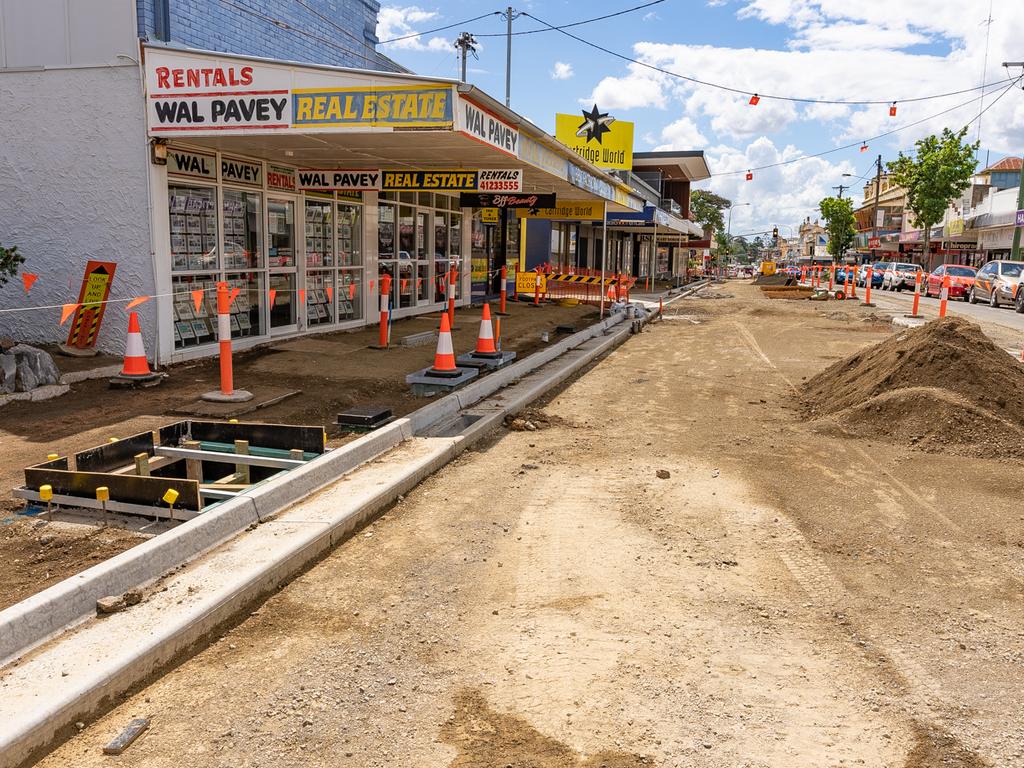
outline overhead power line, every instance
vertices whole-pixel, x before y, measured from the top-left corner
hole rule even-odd
[[[514,36],[529,35],[554,31],[559,31],[608,19],[620,16],[663,3],[666,0],[654,0],[649,2],[619,11],[600,16],[560,25],[553,27],[545,27],[538,29],[525,30],[511,33]],[[507,33],[488,33],[486,34],[478,34],[474,37],[505,37]],[[523,12],[522,15],[529,16],[529,14]]]
[[[409,34],[382,41],[378,41],[378,45],[384,45],[404,40],[440,32],[467,25],[480,20],[501,14],[502,12],[498,11],[494,11],[476,17],[452,24],[437,28]],[[474,35],[474,37],[479,37],[482,35]]]
[[[784,166],[803,161],[818,158],[860,146],[863,142],[856,142],[809,155],[804,155],[786,160],[742,170],[713,173],[709,177],[719,177],[732,176]],[[878,140],[916,126],[978,102],[984,96],[980,96],[929,116],[900,126],[891,130],[869,138],[865,141],[870,142]],[[969,126],[977,120],[996,104],[1011,90],[1024,79],[1024,74],[1013,80],[1002,92],[973,118],[964,125]]]
[[[685,75],[627,56],[585,39],[568,31],[563,27],[554,26],[532,14],[524,11],[522,15],[533,19],[551,30],[556,31],[587,46],[624,61],[682,80],[747,97],[756,97],[760,100],[767,99],[809,104],[843,105],[856,106],[885,104],[890,105],[912,103],[944,98],[1000,86],[1009,82],[1009,77],[995,82],[960,90],[917,97],[855,100],[822,99],[814,98],[778,95],[734,87],[708,81]]]

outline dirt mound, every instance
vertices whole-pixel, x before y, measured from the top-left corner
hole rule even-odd
[[[887,439],[936,452],[943,451],[972,456],[1024,456],[1024,368],[987,338],[978,326],[961,318],[949,317],[895,336],[835,364],[807,382],[803,388],[803,403],[808,414],[818,419],[820,428],[835,426],[848,434]]]

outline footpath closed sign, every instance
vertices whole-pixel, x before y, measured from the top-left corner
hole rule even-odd
[[[516,293],[533,294],[537,289],[539,279],[539,289],[542,294],[546,291],[546,275],[531,271],[518,271],[516,274]]]
[[[1018,210],[1016,213],[1016,227],[1024,227],[1024,210]]]
[[[67,343],[68,346],[83,349],[90,349],[95,346],[110,290],[117,263],[110,262],[88,261],[78,299],[79,305],[75,312]]]

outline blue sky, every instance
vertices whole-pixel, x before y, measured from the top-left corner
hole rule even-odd
[[[670,71],[751,92],[832,100],[897,100],[972,88],[1007,77],[1001,61],[1024,60],[1024,3],[1014,0],[859,0],[668,0],[646,9],[569,30],[588,41]],[[552,132],[555,112],[574,112],[593,104],[637,125],[635,149],[704,149],[715,177],[703,185],[736,201],[753,203],[735,210],[733,233],[795,225],[816,213],[817,202],[840,184],[853,185],[856,200],[879,152],[888,161],[924,134],[962,126],[980,112],[980,91],[898,106],[896,119],[889,117],[888,106],[807,105],[766,98],[752,108],[748,96],[697,85],[611,57],[554,31],[515,36],[513,44],[512,108]],[[500,100],[505,96],[505,19],[493,16],[463,26],[383,46],[381,50],[420,75],[458,76],[458,60],[452,42],[460,31],[471,31],[479,41],[479,60],[470,60],[469,80]],[[440,0],[430,3],[384,5],[377,33],[382,40],[456,23],[504,7]],[[1013,88],[995,103],[1000,87],[983,102],[992,105],[981,120],[981,162],[1024,150],[1024,92]],[[641,5],[641,0],[578,2],[536,0],[512,5],[555,26]],[[853,143],[855,148],[754,173],[754,181],[744,181],[745,170]],[[921,124],[869,143],[868,151],[858,151],[863,140],[918,120]],[[542,28],[533,18],[520,17],[513,23],[516,32]]]

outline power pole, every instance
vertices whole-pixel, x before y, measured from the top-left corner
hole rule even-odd
[[[832,188],[838,190],[838,198],[841,199],[843,198],[843,192],[846,190],[851,188],[850,186],[841,184]]]
[[[1015,227],[1012,244],[1011,260],[1019,260],[1021,248],[1021,240],[1022,228],[1019,224]],[[1017,203],[1017,212],[1024,210],[1024,170],[1022,170]],[[1007,68],[1012,67],[1019,67],[1024,68],[1024,62],[1004,62],[1003,66]]]
[[[499,15],[504,16],[507,22],[507,30],[506,34],[507,42],[506,75],[505,103],[506,107],[510,107],[511,81],[512,41],[512,21],[521,14],[514,11],[512,7],[508,6],[505,13]]]
[[[882,172],[882,157],[880,154],[877,159],[877,167],[875,185],[874,205],[872,214],[873,218],[872,227],[872,239],[877,241],[878,235],[878,219],[880,191],[880,184]],[[873,245],[871,252],[872,264],[877,260],[876,249]]]
[[[477,58],[476,49],[476,41],[472,34],[468,32],[462,32],[458,37],[454,43],[455,47],[460,50],[461,56],[461,82],[466,82],[467,78],[467,53],[472,53],[475,59]]]

